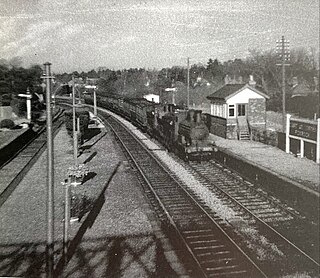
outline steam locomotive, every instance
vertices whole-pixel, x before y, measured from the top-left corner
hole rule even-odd
[[[116,95],[110,95],[106,96],[101,96],[97,97],[97,104],[102,107],[106,108],[122,116],[159,141],[170,151],[174,152],[180,157],[186,161],[193,160],[208,160],[212,158],[217,149],[213,141],[209,141],[209,130],[205,124],[201,110],[188,110],[173,104],[162,104],[151,102],[143,98],[127,98]],[[92,100],[88,95],[85,99],[85,103],[92,104]]]

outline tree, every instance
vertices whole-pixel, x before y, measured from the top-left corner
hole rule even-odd
[[[99,78],[99,76],[97,72],[93,69],[94,70],[92,70],[87,73],[87,77],[90,78]]]
[[[11,58],[8,63],[9,63],[9,65],[13,68],[17,68],[21,67],[21,66],[23,62],[22,57],[18,56]]]
[[[218,59],[213,60],[210,58],[207,64],[206,73],[206,79],[210,80],[214,82],[220,82],[222,79],[224,75],[223,68],[222,64],[218,61]]]

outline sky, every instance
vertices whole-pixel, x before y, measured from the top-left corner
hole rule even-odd
[[[206,64],[209,58],[217,58],[221,61],[248,56],[248,49],[269,50],[276,47],[276,42],[283,36],[290,41],[290,48],[303,47],[307,49],[312,47],[319,51],[319,0],[173,0],[35,0],[0,0],[0,58],[9,59],[16,56],[21,56],[25,67],[34,64],[42,64],[48,61],[52,63],[52,70],[56,72],[87,71],[102,66],[112,69],[137,68],[158,68],[186,65],[187,57],[190,57],[191,64],[201,63]]]

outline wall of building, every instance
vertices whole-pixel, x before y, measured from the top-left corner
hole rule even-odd
[[[264,99],[264,97],[248,88],[246,88],[244,89],[235,95],[231,97],[227,100],[227,104],[235,104],[248,103],[249,101],[249,99]]]
[[[237,126],[236,124],[229,124],[227,125],[227,129],[226,138],[229,139],[233,139],[237,140],[238,139]]]
[[[260,127],[265,128],[266,120],[266,102],[264,98],[260,99],[261,98],[257,99],[249,99],[248,109],[247,113],[247,118],[250,125],[251,126]]]
[[[206,118],[206,123],[210,133],[219,136],[223,138],[227,138],[227,122],[225,118],[215,116],[208,114],[204,114],[204,115]]]
[[[210,110],[211,115],[219,117],[226,118],[227,116],[227,105],[224,103],[212,103],[211,106],[211,112]]]
[[[13,117],[13,112],[12,107],[8,106],[0,106],[0,121],[4,119],[12,119]]]
[[[237,119],[235,118],[228,118],[227,121],[227,139],[238,139],[237,126]]]

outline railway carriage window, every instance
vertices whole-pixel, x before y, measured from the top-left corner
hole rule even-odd
[[[235,115],[235,106],[233,105],[229,105],[229,117],[234,117]]]

